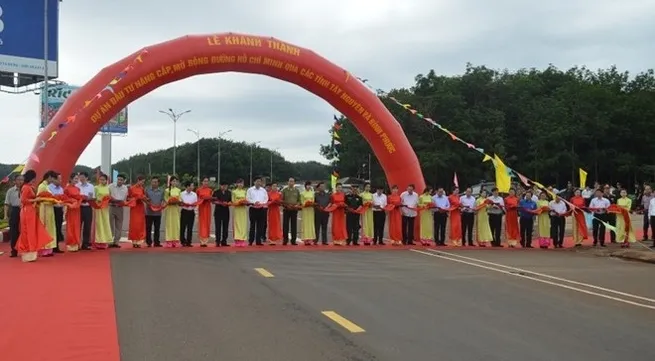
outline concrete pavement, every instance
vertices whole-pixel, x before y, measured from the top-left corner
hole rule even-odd
[[[449,251],[445,258],[410,251],[348,252],[316,252],[208,254],[178,253],[111,253],[122,360],[189,360],[317,360],[450,360],[613,361],[621,359],[643,361],[655,359],[655,350],[651,346],[655,330],[655,310],[616,300],[621,299],[655,308],[655,295],[649,275],[652,266],[562,252]],[[497,270],[508,266],[531,272],[538,280],[524,278]],[[458,256],[472,258],[457,263]]]

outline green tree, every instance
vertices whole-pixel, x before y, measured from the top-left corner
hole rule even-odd
[[[584,67],[576,67],[563,71],[551,65],[544,69],[522,69],[516,72],[492,70],[486,67],[467,64],[463,75],[443,76],[432,70],[415,78],[415,85],[408,89],[393,89],[388,94],[413,106],[462,138],[485,150],[489,154],[496,153],[511,167],[543,183],[561,185],[570,180],[577,184],[578,168],[582,167],[590,173],[588,181],[619,182],[626,184],[655,178],[651,156],[655,151],[655,142],[650,141],[655,113],[655,75],[652,69],[633,76],[614,67],[593,71]],[[428,184],[451,186],[453,172],[457,172],[461,184],[472,184],[484,179],[493,180],[493,169],[489,163],[481,163],[481,156],[449,138],[446,134],[421,121],[383,96],[384,102],[403,128],[418,157]],[[363,155],[370,154],[370,147],[346,119],[341,119],[341,148],[339,166],[342,176],[357,175]],[[329,160],[334,160],[334,150],[330,144],[321,146],[321,153]],[[378,162],[374,162],[374,180],[384,181]]]

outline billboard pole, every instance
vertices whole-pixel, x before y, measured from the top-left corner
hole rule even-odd
[[[48,51],[49,46],[48,15],[48,0],[44,0],[44,77],[43,94],[44,104],[42,105],[44,108],[43,110],[45,118],[45,123],[49,122],[48,91],[48,85],[49,81],[48,72],[48,58],[49,56]]]

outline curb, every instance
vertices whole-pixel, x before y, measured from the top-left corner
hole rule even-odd
[[[573,250],[578,253],[583,254],[588,254],[597,257],[604,257],[615,258],[624,260],[629,261],[639,262],[651,264],[655,264],[655,250],[653,253],[649,250],[621,249],[598,249],[596,250],[587,248],[589,249],[577,250]]]
[[[648,252],[642,252],[635,251],[631,252],[610,254],[609,253],[609,257],[619,258],[622,259],[632,261],[640,262],[644,263],[655,264],[655,258]]]

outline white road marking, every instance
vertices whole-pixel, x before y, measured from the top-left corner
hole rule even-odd
[[[516,273],[506,270],[511,269],[519,272],[530,273],[536,276],[557,280],[561,282],[565,282],[620,295],[627,297],[646,301],[651,303],[655,303],[655,299],[648,298],[618,291],[604,288],[575,281],[567,280],[562,278],[540,274],[526,270],[522,270],[517,268],[457,255],[453,257],[451,253],[440,252],[436,253],[412,249],[409,251],[433,257],[443,259],[476,267],[504,274],[534,281],[582,293],[607,299],[639,307],[655,310],[655,305],[649,305],[617,297],[607,295],[583,289],[530,276],[525,274]],[[496,267],[482,265],[486,263]],[[461,257],[461,260],[455,257]],[[468,259],[472,261],[464,260]]]
[[[453,253],[433,250],[429,250],[427,251],[442,253],[452,257],[456,257],[462,259],[489,265],[513,270],[518,272],[529,273],[533,275],[549,279],[594,289],[601,291],[612,293],[618,295],[641,300],[653,303],[655,303],[655,299],[649,298],[628,293],[606,288],[573,280],[536,272],[515,267],[482,260]]]

